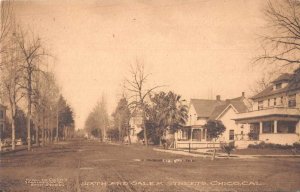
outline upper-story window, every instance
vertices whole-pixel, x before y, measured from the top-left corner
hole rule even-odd
[[[263,101],[258,101],[258,110],[264,109],[263,108]]]
[[[268,108],[270,105],[270,99],[268,99]]]
[[[280,104],[283,105],[283,95],[280,99]]]
[[[282,88],[282,83],[277,83],[275,86],[277,91],[277,89],[280,89]]]
[[[289,95],[288,98],[288,107],[296,107],[296,94],[292,95]]]
[[[274,106],[278,105],[277,104],[276,98],[274,98]]]

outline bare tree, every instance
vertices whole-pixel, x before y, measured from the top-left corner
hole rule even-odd
[[[268,35],[262,35],[262,45],[264,53],[258,56],[255,60],[255,62],[261,61],[261,62],[275,65],[281,67],[291,66],[295,67],[299,66],[300,62],[300,2],[297,0],[291,0],[277,1],[268,1],[267,6],[265,10],[265,15],[267,19],[268,23],[267,27],[268,31]]]
[[[58,106],[57,107],[57,102],[59,98],[60,91],[58,86],[56,83],[54,75],[52,72],[45,72],[44,74],[40,76],[38,86],[39,84],[39,89],[36,90],[35,99],[37,106],[36,104],[35,110],[39,116],[39,121],[42,133],[42,145],[43,147],[45,145],[46,137],[48,141],[52,140],[52,136],[50,140],[50,133],[52,133],[53,125],[52,121],[53,122],[57,114],[53,112],[55,112]]]
[[[7,44],[5,42],[9,34],[12,24],[13,19],[12,18],[13,9],[12,8],[12,2],[9,0],[5,1],[0,1],[1,6],[0,11],[0,54],[4,52]]]
[[[27,98],[27,132],[28,150],[31,150],[31,135],[30,130],[32,118],[32,108],[34,88],[34,74],[42,72],[40,66],[42,62],[42,58],[46,55],[41,42],[40,38],[36,37],[33,35],[30,36],[26,34],[25,33],[22,29],[19,29],[17,34],[16,35],[16,41],[21,53],[22,62],[21,67],[23,74],[23,83],[22,87],[24,90],[26,94]]]
[[[1,70],[1,77],[2,91],[4,95],[5,99],[7,99],[10,106],[10,112],[12,128],[12,150],[16,149],[15,148],[15,125],[17,109],[18,107],[18,103],[23,96],[24,96],[22,92],[20,84],[21,84],[21,80],[22,72],[20,66],[20,57],[19,59],[20,54],[19,50],[16,45],[15,41],[15,39],[16,41],[14,33],[10,36],[10,45],[5,53],[1,56],[4,61]]]
[[[152,91],[162,86],[155,86],[151,88],[147,89],[146,86],[147,81],[150,74],[146,74],[144,70],[144,65],[136,61],[136,66],[134,67],[131,66],[131,72],[130,70],[131,77],[130,79],[126,79],[126,83],[125,87],[127,91],[129,91],[132,95],[128,98],[134,100],[130,102],[131,107],[132,105],[136,109],[138,109],[142,111],[142,128],[144,131],[144,135],[145,145],[148,146],[147,132],[145,124],[145,120],[146,116],[145,112],[146,106],[146,101]]]

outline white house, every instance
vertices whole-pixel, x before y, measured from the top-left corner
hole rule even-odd
[[[188,120],[185,127],[179,130],[175,134],[175,148],[185,148],[189,147],[196,148],[204,148],[211,144],[211,139],[207,137],[207,131],[204,127],[208,120],[219,120],[223,123],[226,128],[225,132],[220,136],[218,140],[223,142],[227,142],[242,138],[247,136],[242,127],[239,127],[233,119],[235,119],[238,113],[243,113],[248,111],[249,104],[246,99],[244,93],[243,93],[241,97],[235,98],[233,99],[221,100],[221,97],[218,95],[215,100],[199,99],[191,99],[189,106],[188,116]]]
[[[295,70],[293,74],[286,73],[281,75],[271,83],[271,85],[256,95],[251,98],[253,101],[253,106],[251,111],[240,113],[233,119],[242,127],[252,133],[255,137],[249,138],[253,140],[263,141],[267,143],[284,144],[290,145],[300,141],[299,133],[300,135],[300,68]]]
[[[142,121],[143,123],[142,111],[140,110],[135,110],[132,115],[129,122],[130,128],[130,138],[132,143],[137,143],[141,142],[138,137],[137,134],[141,132],[142,130]],[[126,139],[128,139],[127,136]]]

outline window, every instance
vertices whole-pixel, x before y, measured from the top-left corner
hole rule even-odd
[[[3,110],[0,110],[0,119],[4,119],[4,114]]]
[[[4,131],[4,126],[1,122],[0,125],[0,131]]]
[[[188,131],[187,130],[183,130],[182,133],[182,140],[188,140]]]
[[[268,99],[268,108],[270,105],[270,99]]]
[[[234,130],[230,130],[229,133],[229,140],[234,140]]]
[[[263,131],[262,129],[263,133],[274,133],[274,122],[272,121],[265,121],[267,122],[263,122]]]
[[[295,121],[278,121],[277,128],[277,132],[280,133],[296,133],[296,128],[297,122]]]
[[[205,139],[206,135],[205,137],[206,132],[205,134],[206,130],[204,128],[203,130],[202,139]]]
[[[201,131],[202,130],[197,129],[193,130],[192,135],[192,140],[193,140],[201,141]]]
[[[277,83],[276,85],[276,89],[281,89],[282,87],[282,83]]]
[[[296,107],[296,94],[288,96],[288,107]]]
[[[276,106],[277,105],[276,100],[276,98],[274,98],[274,106]]]
[[[263,101],[258,101],[258,110],[264,109],[263,108]]]
[[[280,104],[283,104],[283,95],[280,100]]]

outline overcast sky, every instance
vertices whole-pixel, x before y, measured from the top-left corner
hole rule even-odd
[[[251,66],[251,60],[258,52],[259,45],[257,39],[264,23],[262,10],[266,1],[256,0],[204,0],[160,1],[156,0],[148,1],[113,1],[109,0],[89,1],[58,0],[24,1],[15,0],[15,12],[20,23],[26,28],[30,28],[41,37],[47,48],[56,59],[53,68],[64,95],[72,106],[76,114],[76,128],[83,128],[84,122],[88,114],[103,93],[106,97],[110,113],[113,111],[120,96],[122,80],[128,75],[129,67],[137,59],[145,64],[147,72],[152,73],[149,83],[168,85],[165,89],[172,90],[181,95],[187,100],[191,98],[210,98],[220,94],[223,99],[237,97],[244,91],[249,94],[249,87],[262,72],[258,69]]]

